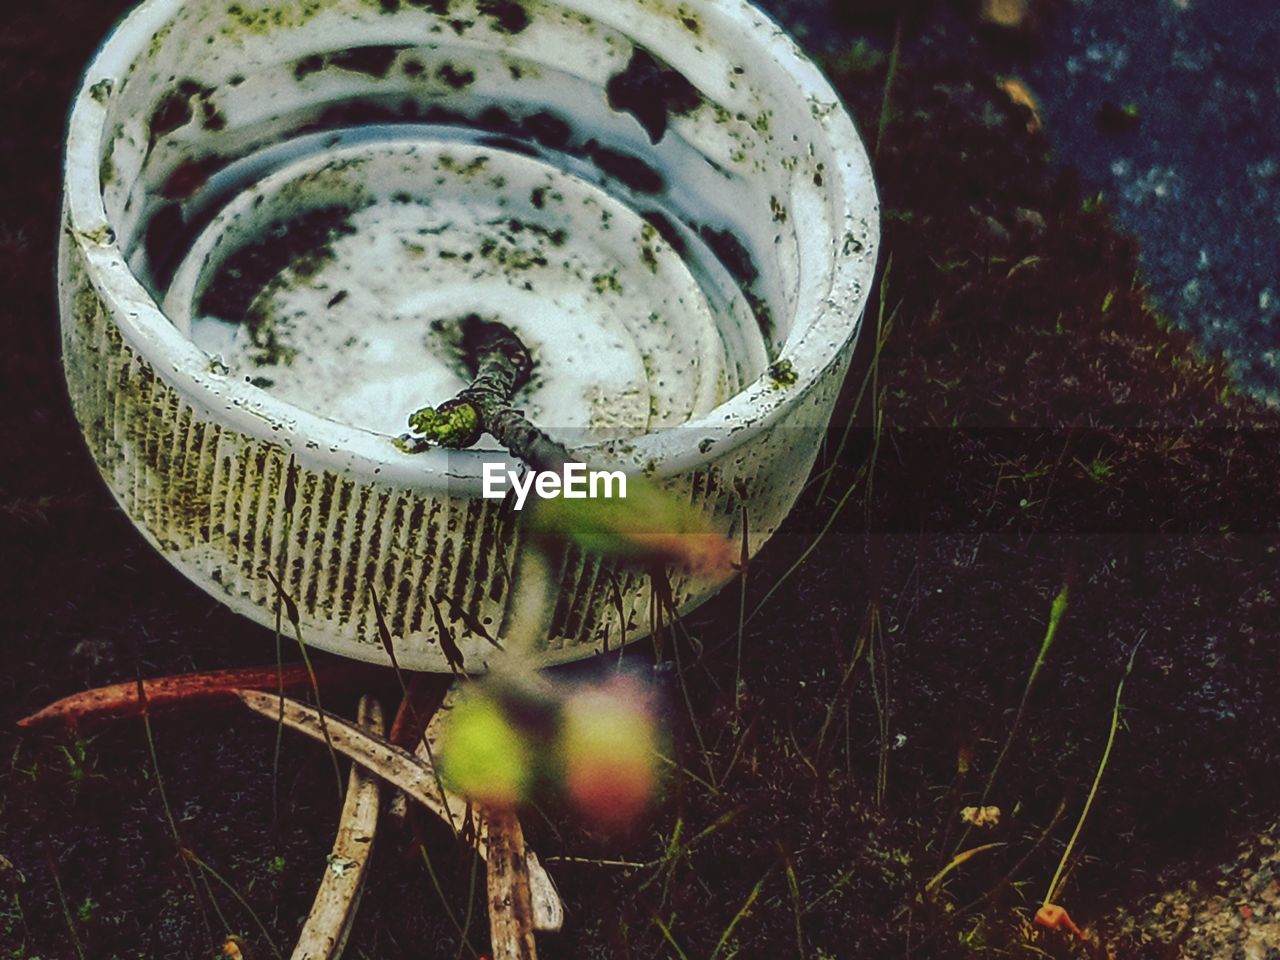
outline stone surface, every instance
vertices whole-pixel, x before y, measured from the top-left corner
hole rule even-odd
[[[1236,856],[1203,878],[1174,885],[1156,901],[1119,917],[1118,932],[1146,950],[1177,950],[1177,956],[1191,960],[1277,960],[1280,956],[1280,822],[1242,845]]]
[[[1102,192],[1123,226],[1142,238],[1142,262],[1156,302],[1176,322],[1194,331],[1207,351],[1226,353],[1240,382],[1280,402],[1280,123],[1280,6],[1248,0],[1064,0],[1040,27],[1037,44],[1015,46],[982,35],[975,17],[959,14],[948,4],[934,4],[908,35],[907,43],[936,54],[978,57],[999,73],[1018,74],[1040,98],[1046,133],[1061,163],[1076,166],[1089,188]],[[867,35],[882,49],[892,41],[883,23],[838,14],[839,0],[830,5],[804,0],[761,0],[811,49],[838,50]]]

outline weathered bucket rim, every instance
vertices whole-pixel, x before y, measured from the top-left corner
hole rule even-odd
[[[146,0],[120,23],[90,63],[69,119],[65,176],[66,202],[70,227],[62,242],[76,242],[90,268],[90,277],[129,346],[195,404],[231,428],[282,447],[304,464],[376,478],[409,489],[429,489],[446,481],[462,492],[479,491],[483,464],[502,457],[497,451],[432,451],[415,457],[399,452],[383,434],[329,420],[244,381],[210,371],[210,357],[179,331],[129,268],[107,218],[98,161],[106,128],[106,105],[93,96],[92,87],[126,75],[131,62],[178,11],[184,0]],[[793,330],[778,355],[789,362],[797,380],[785,390],[778,390],[768,371],[703,417],[627,440],[628,461],[660,477],[675,475],[726,453],[773,424],[788,407],[803,402],[857,334],[870,291],[879,239],[879,208],[869,156],[852,121],[826,78],[774,21],[744,0],[690,0],[691,5],[740,22],[760,36],[760,52],[770,55],[811,102],[831,106],[814,112],[814,121],[827,137],[835,160],[826,172],[824,189],[839,191],[842,222],[833,223],[833,240],[855,234],[863,246],[853,257],[836,248],[827,264],[820,311],[801,329]],[[630,7],[614,4],[607,14],[585,0],[555,0],[559,6],[578,10],[625,31]],[[584,461],[609,454],[610,443],[577,447]]]

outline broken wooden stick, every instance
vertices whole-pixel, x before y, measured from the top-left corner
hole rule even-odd
[[[359,903],[373,850],[380,803],[380,780],[358,764],[353,764],[335,841],[311,910],[290,960],[338,960],[344,950]],[[358,726],[375,735],[382,735],[384,728],[383,711],[377,700],[367,696],[361,699],[358,712]]]
[[[518,897],[521,904],[528,900],[533,931],[558,931],[564,924],[564,908],[554,885],[533,851],[525,848],[524,832],[514,814],[510,818],[520,836],[513,838],[505,818],[494,824],[495,809],[468,805],[466,798],[446,789],[435,770],[434,747],[440,743],[440,735],[462,688],[454,683],[432,715],[413,754],[435,774],[436,793],[455,830],[467,837],[468,810],[476,816],[471,828],[485,852],[490,886],[489,905],[491,924],[495,905],[492,884],[497,881],[502,887],[502,902]],[[517,847],[521,857],[521,868],[516,876],[494,876],[494,850],[505,852]],[[508,923],[500,933],[492,929],[494,960],[504,956],[526,956],[521,954],[503,954],[498,941],[522,936]]]
[[[382,738],[363,731],[345,719],[326,713],[324,717],[332,747],[399,788],[430,811],[450,823],[461,833],[466,822],[468,806],[464,800],[442,791],[433,766]],[[274,722],[278,722],[321,743],[326,742],[320,726],[321,714],[315,708],[297,701],[258,691],[244,690],[237,695],[250,709]],[[535,930],[556,931],[563,926],[563,905],[549,876],[531,851],[526,851]],[[476,830],[476,850],[484,859],[488,857],[485,818],[481,817]]]
[[[412,751],[418,744],[430,719],[439,708],[453,682],[453,678],[448,675],[415,673],[408,677],[404,694],[387,737],[390,742],[404,749]]]
[[[421,746],[427,724],[440,707],[452,682],[452,677],[415,673],[410,678],[388,735],[389,742],[410,752]],[[407,796],[398,789],[393,795],[388,806],[388,818],[397,829],[403,827],[408,809]]]
[[[198,709],[236,703],[238,690],[305,691],[311,689],[312,679],[304,663],[219,670],[126,682],[84,691],[64,698],[16,722],[19,727],[29,731],[58,725],[74,730],[82,726],[138,717],[165,709]],[[363,690],[388,676],[386,668],[350,661],[326,660],[313,663],[316,685],[328,689]]]
[[[486,808],[482,816],[487,825],[487,887],[493,960],[536,960],[533,907],[530,885],[530,873],[521,825],[513,810]]]

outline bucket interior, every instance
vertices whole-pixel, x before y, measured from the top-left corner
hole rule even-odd
[[[534,353],[537,374],[518,399],[535,420],[565,441],[623,440],[701,417],[761,376],[818,303],[836,240],[823,179],[829,158],[817,119],[836,106],[808,99],[758,40],[771,26],[715,4],[517,2],[513,0],[280,0],[270,3],[151,3],[123,29],[146,32],[126,71],[93,89],[108,99],[99,173],[107,215],[131,269],[179,329],[229,372],[297,406],[349,425],[395,435],[411,410],[451,397],[469,376],[458,330],[470,315],[503,322],[518,332]]]

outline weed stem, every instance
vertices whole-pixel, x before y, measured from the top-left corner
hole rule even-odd
[[[1132,671],[1138,651],[1146,635],[1140,636],[1129,656],[1124,673],[1117,685],[1107,741],[1092,784],[1079,818],[1048,887],[1042,905],[1047,905],[1054,899],[1070,856],[1083,828],[1099,789],[1101,780],[1108,764],[1118,730],[1122,695],[1125,683]]]

